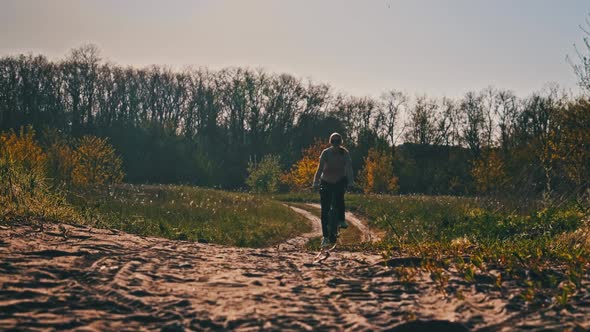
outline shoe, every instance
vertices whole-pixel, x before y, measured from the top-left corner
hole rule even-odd
[[[328,241],[330,240],[326,237],[323,237],[323,239],[321,243],[322,248],[323,247],[327,247],[331,245],[331,241]]]
[[[339,227],[344,229],[348,228],[348,225],[345,220],[342,220],[341,222],[340,220]]]

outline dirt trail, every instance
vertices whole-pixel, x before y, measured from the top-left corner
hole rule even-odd
[[[559,329],[585,323],[590,314],[590,298],[579,300],[580,306],[554,314],[531,312],[526,317],[520,313],[527,309],[484,282],[477,288],[451,275],[447,289],[461,290],[464,299],[443,295],[428,275],[413,273],[411,281],[402,282],[393,269],[380,264],[380,257],[363,253],[337,252],[321,265],[309,266],[314,253],[304,251],[298,247],[306,236],[290,241],[280,248],[253,249],[237,248],[137,236],[115,231],[79,226],[46,224],[43,229],[27,224],[0,227],[0,330],[60,330],[75,329],[87,331],[122,330],[150,330],[173,331],[194,330],[322,330],[463,331],[488,327],[487,331]]]
[[[279,250],[301,250],[310,239],[317,237],[322,235],[321,224],[321,220],[308,211],[294,206],[286,205],[294,211],[299,214],[306,218],[310,223],[312,227],[311,232],[303,234],[299,236],[292,239],[288,240],[284,243],[280,244],[278,247]]]
[[[370,229],[366,222],[362,220],[353,214],[349,212],[345,212],[345,220],[353,225],[358,228],[361,233],[363,238],[362,240],[368,242],[377,242],[381,240],[381,236],[376,232]],[[314,208],[321,209],[321,205],[314,203],[307,203],[306,205],[310,206]]]

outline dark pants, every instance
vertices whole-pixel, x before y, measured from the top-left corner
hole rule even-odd
[[[347,178],[345,177],[337,183],[329,183],[322,180],[320,184],[321,212],[321,216],[322,232],[324,237],[328,237],[331,241],[335,241],[336,234],[328,234],[328,227],[331,201],[334,201],[334,206],[336,210],[336,223],[345,220],[345,210],[344,195],[347,183]]]

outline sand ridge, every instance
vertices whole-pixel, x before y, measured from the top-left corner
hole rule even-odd
[[[590,316],[590,298],[581,298],[575,310],[555,313],[541,310],[525,313],[504,294],[487,289],[477,289],[452,275],[448,284],[462,291],[463,299],[444,295],[427,274],[416,272],[413,282],[402,282],[393,269],[385,265],[380,256],[365,253],[336,251],[324,264],[313,266],[307,264],[315,254],[297,247],[303,240],[317,233],[317,225],[311,233],[280,248],[249,249],[136,236],[113,230],[58,224],[46,224],[41,228],[34,224],[23,223],[0,228],[0,330],[79,330],[83,331],[130,330],[182,331],[187,330],[390,330],[395,331],[430,330],[462,331],[473,330],[496,331],[562,329],[566,327],[587,328],[586,318]]]

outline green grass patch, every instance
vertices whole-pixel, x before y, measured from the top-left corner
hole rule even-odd
[[[369,219],[369,226],[387,232],[386,241],[403,242],[407,244],[426,242],[450,243],[462,237],[473,241],[494,243],[499,241],[537,239],[545,237],[552,238],[562,233],[574,231],[582,225],[583,213],[572,207],[532,207],[529,202],[526,209],[495,200],[479,198],[447,196],[403,196],[346,194],[346,209]],[[275,195],[275,199],[292,202],[319,202],[319,195],[311,193]]]
[[[87,219],[92,220],[94,225],[119,229],[131,233],[148,236],[158,236],[172,239],[207,242],[244,247],[259,247],[270,246],[311,230],[309,223],[303,218],[279,202],[271,200],[264,196],[207,189],[185,186],[146,186],[122,185],[103,190],[90,190],[70,195],[69,200],[84,213]]]
[[[371,245],[372,250],[383,255],[385,264],[391,265],[400,276],[412,275],[412,269],[418,268],[428,272],[440,285],[441,291],[448,293],[453,289],[447,287],[449,274],[459,274],[466,281],[477,285],[482,280],[494,280],[492,285],[497,291],[517,285],[522,292],[516,300],[540,304],[550,298],[558,306],[567,305],[568,301],[582,286],[582,281],[587,279],[590,266],[590,218],[575,204],[550,205],[539,202],[500,201],[496,199],[442,196],[402,196],[346,194],[346,208],[368,219],[371,227],[385,231],[383,242]],[[317,202],[320,195],[311,193],[276,195],[276,199],[294,202]]]

